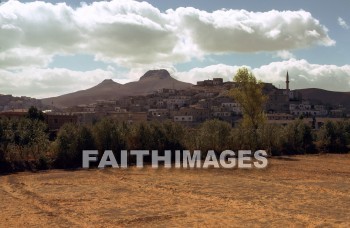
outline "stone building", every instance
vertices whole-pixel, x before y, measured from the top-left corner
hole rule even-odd
[[[67,123],[71,123],[76,124],[77,122],[77,117],[78,116],[65,113],[46,113],[44,114],[45,118],[45,121],[47,124],[50,131],[58,131],[63,125]]]
[[[144,122],[148,121],[147,120],[147,112],[110,112],[105,116],[114,118],[117,120],[121,122],[125,122],[129,124]]]

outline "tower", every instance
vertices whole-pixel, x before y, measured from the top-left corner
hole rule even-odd
[[[288,93],[289,91],[289,75],[287,70],[286,81],[286,89]]]

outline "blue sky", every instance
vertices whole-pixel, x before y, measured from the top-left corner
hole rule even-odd
[[[4,1],[0,6],[0,93],[38,97],[49,97],[88,88],[107,78],[123,83],[137,79],[148,69],[166,68],[178,79],[194,83],[198,80],[219,76],[227,80],[231,80],[236,70],[242,66],[248,66],[259,79],[279,85],[283,83],[285,72],[289,71],[292,78],[291,89],[314,87],[340,91],[350,91],[350,41],[350,1],[340,0],[335,2],[322,0],[297,1],[259,0],[243,1],[221,0],[213,1],[183,0],[173,1],[151,0],[147,1],[117,0],[109,2],[100,2],[58,1],[43,2],[23,1]]]

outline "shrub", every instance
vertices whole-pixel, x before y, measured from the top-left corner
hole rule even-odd
[[[230,148],[232,138],[231,137],[231,130],[232,128],[230,124],[226,122],[218,120],[208,120],[201,125],[199,130],[198,133],[198,144],[199,148],[198,149],[202,150],[204,156],[208,150],[213,150],[219,153]]]
[[[329,121],[324,124],[319,131],[318,136],[320,148],[321,151],[331,153],[344,153],[349,151],[348,144],[349,144],[350,134],[350,126],[349,122],[344,121],[338,122],[333,122]]]
[[[96,143],[97,149],[101,152],[102,150],[102,152],[106,150],[113,150],[115,151],[125,149],[127,145],[127,137],[129,130],[129,128],[127,124],[123,122],[118,122],[117,120],[113,119],[105,118],[99,122],[94,125],[93,130],[93,136]]]
[[[82,150],[90,150],[95,149],[95,144],[93,136],[90,128],[83,126],[78,126],[74,124],[66,124],[60,129],[58,133],[57,138],[54,144],[54,149],[56,153],[55,165],[59,168],[76,168],[81,166],[82,162]]]
[[[278,125],[271,124],[267,124],[258,129],[259,139],[259,148],[257,149],[262,149],[267,151],[270,155],[280,155],[282,150],[283,150],[282,146],[283,142],[283,132],[284,128],[282,126]]]
[[[32,169],[36,169],[36,166],[40,163],[40,159],[46,155],[48,149],[49,143],[48,137],[46,133],[47,125],[43,122],[38,120],[34,120],[23,118],[24,119],[12,120],[0,120],[0,163],[9,166],[13,170],[22,170],[27,168]]]
[[[306,124],[301,120],[297,120],[292,123],[284,127],[284,128],[281,135],[282,139],[282,145],[281,152],[283,152],[289,154],[299,154],[310,153],[315,152],[315,146],[313,142],[313,138],[314,138],[312,134],[311,127]]]

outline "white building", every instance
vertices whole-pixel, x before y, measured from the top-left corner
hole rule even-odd
[[[289,107],[290,113],[297,116],[303,115],[318,116],[326,116],[328,113],[324,106],[325,105],[310,105],[309,102],[305,101],[301,102],[303,103],[295,104],[290,104]]]

